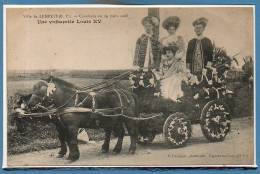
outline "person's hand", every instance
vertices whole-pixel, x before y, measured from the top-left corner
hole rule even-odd
[[[202,73],[202,75],[206,76],[207,74],[207,69],[203,68]]]
[[[196,100],[199,98],[199,93],[196,93],[193,98]]]
[[[138,66],[133,66],[133,68],[135,71],[139,71],[140,69],[140,67]]]
[[[254,80],[253,76],[250,76],[249,81],[253,82],[252,81]]]
[[[159,72],[156,71],[152,72],[154,73],[156,80],[160,80],[161,76]]]
[[[151,70],[153,73],[157,73],[157,70],[154,68],[153,68]]]
[[[186,63],[186,68],[190,70],[191,68],[191,67],[190,63]]]

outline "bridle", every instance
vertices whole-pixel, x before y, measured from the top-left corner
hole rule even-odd
[[[30,110],[36,110],[40,108],[45,110],[49,110],[47,108],[54,104],[54,102],[53,104],[54,100],[51,96],[53,95],[49,95],[49,91],[51,90],[48,90],[49,85],[50,87],[49,83],[45,82],[47,81],[41,80],[41,83],[42,81],[45,85],[46,83],[47,88],[45,93],[43,96],[41,93],[37,94],[36,93],[32,93],[32,97],[34,97],[34,98],[39,100],[40,102],[33,106],[34,107],[29,107]],[[49,105],[47,106],[46,107],[46,102]],[[56,84],[52,83],[54,86],[55,88],[55,85]]]

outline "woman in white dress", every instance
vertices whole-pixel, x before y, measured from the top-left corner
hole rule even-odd
[[[171,16],[164,20],[163,24],[163,28],[166,29],[170,36],[166,37],[165,37],[160,40],[163,50],[163,54],[161,64],[161,71],[162,75],[161,86],[161,95],[165,98],[166,98],[170,99],[174,101],[178,101],[178,97],[179,98],[183,96],[183,92],[181,88],[182,82],[182,81],[186,80],[186,69],[184,59],[185,61],[185,49],[184,42],[181,36],[177,36],[176,33],[177,28],[178,28],[180,23],[180,19],[176,16]]]

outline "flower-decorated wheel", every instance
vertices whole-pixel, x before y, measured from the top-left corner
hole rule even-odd
[[[191,136],[191,123],[189,119],[187,119],[186,115],[182,113],[175,113],[171,115],[166,119],[166,120],[163,127],[163,132],[165,140],[169,145],[175,148],[185,146]]]
[[[231,124],[231,115],[228,106],[221,100],[212,100],[205,105],[201,113],[200,123],[202,131],[204,135],[209,141],[216,142],[223,141],[230,130]]]

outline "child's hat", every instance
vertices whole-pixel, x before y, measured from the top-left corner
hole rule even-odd
[[[175,54],[178,49],[178,46],[175,44],[169,44],[168,46],[164,46],[163,49],[163,54],[166,54],[166,51],[169,50],[170,50]]]

